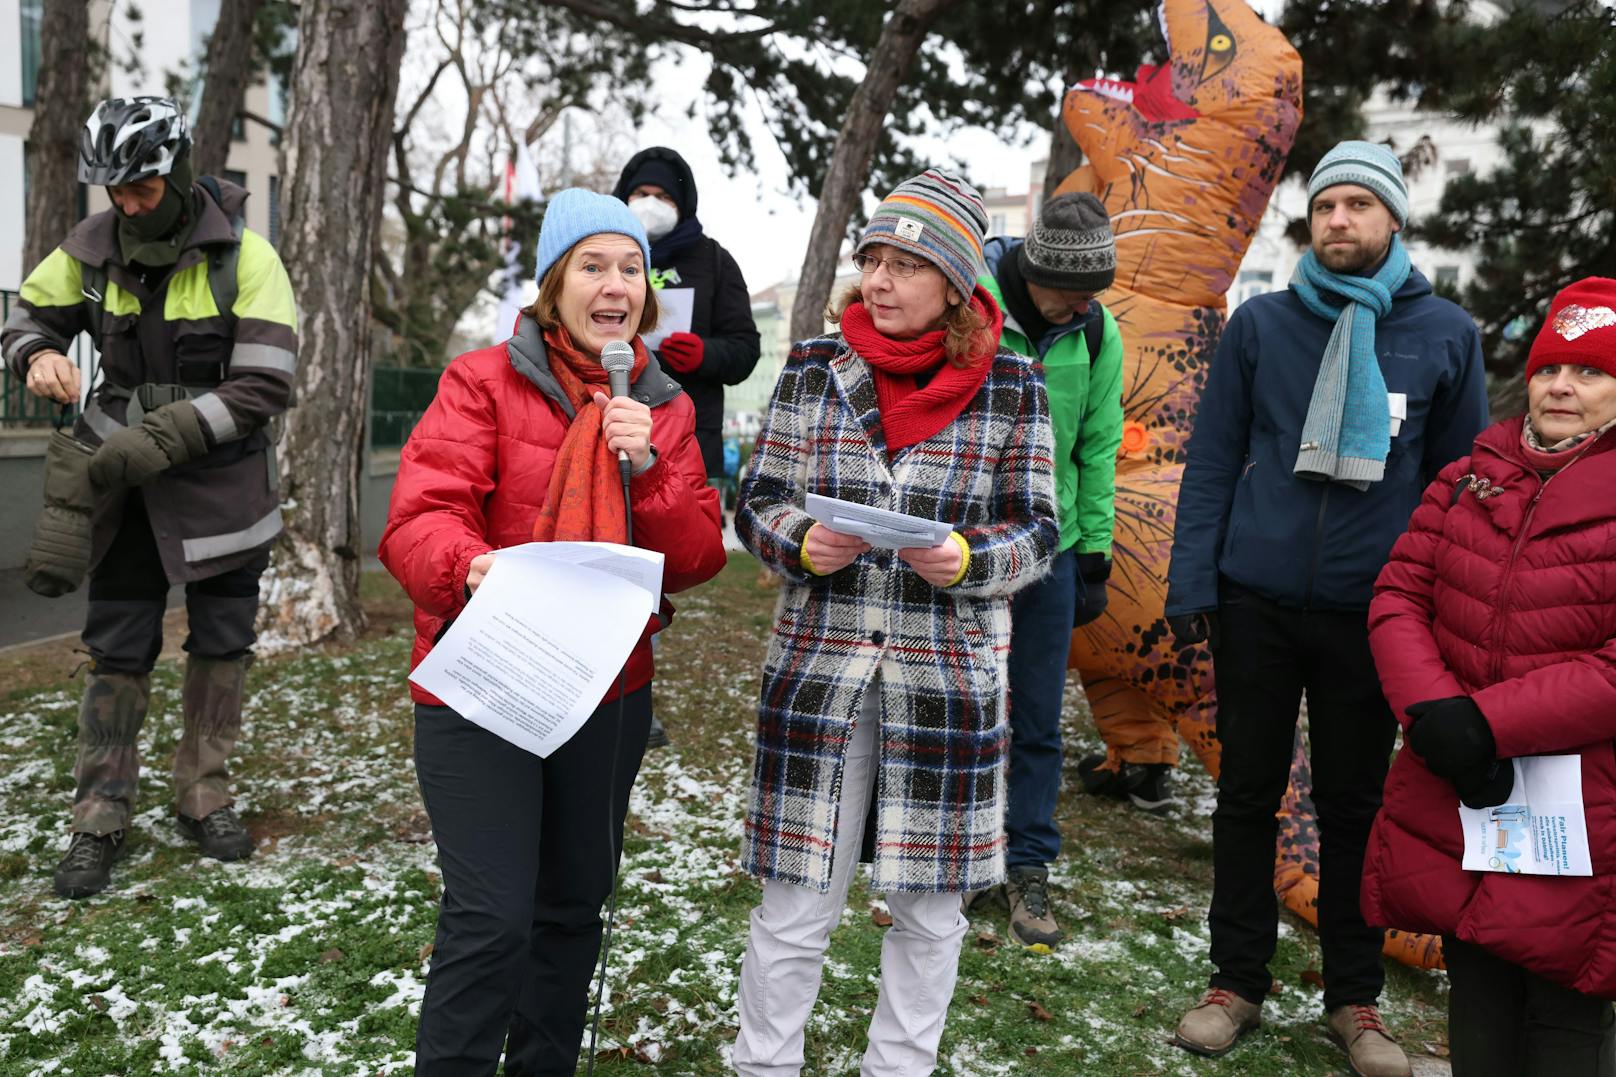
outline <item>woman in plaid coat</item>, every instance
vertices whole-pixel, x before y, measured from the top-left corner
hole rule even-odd
[[[830,931],[839,918],[861,845],[873,850],[872,889],[885,894],[894,919],[882,950],[881,988],[864,1062],[864,1075],[932,1072],[966,926],[959,895],[1004,880],[1009,594],[1045,573],[1058,543],[1052,472],[1052,438],[1043,383],[1035,362],[996,346],[1003,315],[976,284],[986,219],[978,194],[955,175],[932,170],[897,187],[872,216],[854,258],[864,280],[837,303],[843,333],[796,344],[780,377],[742,489],[736,529],[743,543],[784,581],[763,672],[755,766],[743,850],[744,865],[765,880],[742,968],[734,1066],[741,1075],[794,1074],[803,1066],[803,1030],[814,1002]],[[802,506],[812,492],[952,524],[950,537],[930,549],[880,550],[812,521]]]

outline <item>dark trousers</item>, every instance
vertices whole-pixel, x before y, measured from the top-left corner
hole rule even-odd
[[[1287,786],[1301,696],[1307,695],[1313,795],[1320,837],[1318,917],[1327,1010],[1348,1004],[1375,1004],[1383,985],[1382,932],[1364,924],[1358,895],[1368,834],[1379,807],[1397,725],[1383,697],[1368,645],[1366,612],[1306,611],[1282,607],[1225,581],[1220,593],[1218,643],[1213,652],[1218,701],[1216,726],[1221,746],[1221,767],[1213,826],[1214,885],[1209,918],[1214,987],[1227,988],[1250,1002],[1262,1003],[1272,983],[1268,967],[1276,946],[1278,909],[1274,886],[1278,810]]]
[[[162,624],[170,584],[158,552],[141,491],[128,491],[121,523],[108,549],[89,577],[87,622],[82,638],[99,671],[138,674],[150,673],[162,648]],[[261,576],[269,564],[268,548],[244,566],[185,584],[189,631],[183,647],[188,654],[229,661],[247,656],[256,639],[255,626]]]
[[[1008,662],[1011,739],[1007,817],[1007,867],[1046,867],[1059,853],[1061,837],[1054,820],[1061,780],[1062,752],[1061,717],[1068,651],[1076,596],[1076,551],[1070,548],[1054,557],[1049,575],[1018,592],[1012,600],[1012,636]]]
[[[1616,1019],[1610,1001],[1562,987],[1473,945],[1444,936],[1443,949],[1450,984],[1448,1029],[1453,1077],[1616,1077]]]
[[[512,745],[444,707],[416,706],[415,764],[424,802],[430,818],[444,882],[435,943],[417,1034],[416,1072],[424,1077],[494,1074],[504,1047],[506,1075],[573,1074],[578,1062],[592,973],[596,966],[602,931],[601,915],[618,861],[629,795],[645,748],[651,714],[651,688],[647,686],[625,697],[620,739],[617,700],[602,705],[574,737],[544,760]]]

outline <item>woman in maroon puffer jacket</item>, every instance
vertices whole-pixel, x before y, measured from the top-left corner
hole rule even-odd
[[[628,457],[634,545],[664,553],[663,589],[673,593],[710,579],[724,564],[717,492],[707,486],[690,401],[649,355],[638,335],[656,324],[656,303],[647,285],[648,247],[642,225],[620,200],[571,188],[549,200],[538,243],[539,295],[507,342],[459,356],[444,371],[436,398],[404,447],[379,556],[416,604],[413,669],[463,609],[503,547],[538,541],[627,541],[618,453]],[[587,1000],[628,802],[651,724],[652,617],[624,668],[623,692],[614,687],[573,737],[542,759],[475,725],[415,685],[415,764],[445,883],[417,1034],[416,1073],[494,1075],[503,1049],[506,1073],[572,1073],[578,1060]],[[610,398],[600,351],[613,340],[631,344],[634,354],[629,395]]]
[[[1427,491],[1379,578],[1370,612],[1371,644],[1387,699],[1405,723],[1406,746],[1391,768],[1367,853],[1362,894],[1364,915],[1370,924],[1442,934],[1450,984],[1448,1032],[1455,1075],[1616,1075],[1616,1037],[1610,999],[1616,993],[1616,509],[1616,280],[1589,277],[1558,294],[1528,359],[1528,415],[1496,424],[1479,435],[1470,456],[1447,467]],[[1485,807],[1503,803],[1512,790],[1512,757],[1579,753],[1593,876],[1559,877],[1464,871],[1459,806]]]

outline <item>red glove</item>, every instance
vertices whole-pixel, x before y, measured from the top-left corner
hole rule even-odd
[[[688,332],[676,332],[668,335],[661,344],[660,355],[665,362],[676,371],[683,373],[690,373],[696,370],[701,364],[704,352],[704,342],[699,336]]]

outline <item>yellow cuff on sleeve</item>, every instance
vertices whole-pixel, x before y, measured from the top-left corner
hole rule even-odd
[[[807,571],[815,575],[825,575],[814,566],[810,558],[806,545],[806,539],[807,531],[804,534],[804,542],[800,553],[799,560],[802,567]],[[816,523],[811,525],[809,531],[811,532],[812,528],[819,525]]]
[[[966,575],[971,557],[969,545],[966,539],[956,531],[951,531],[948,537],[958,545],[962,554],[962,560],[957,574],[945,585],[950,587],[958,584]]]

